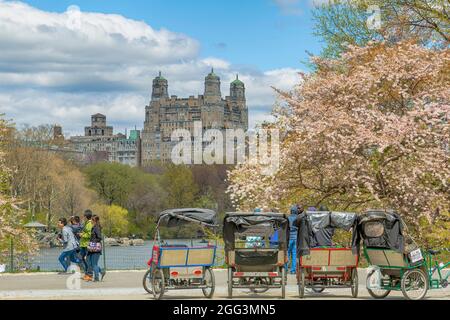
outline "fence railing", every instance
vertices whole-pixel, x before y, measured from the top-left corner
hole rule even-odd
[[[14,239],[10,239],[7,249],[0,251],[0,272],[5,272],[9,273],[18,272],[50,272],[61,271],[62,267],[58,260],[58,258],[63,249],[58,247],[50,248],[40,248],[36,254],[21,254],[15,249]],[[147,263],[151,256],[151,252],[153,245],[153,241],[144,241],[144,245],[140,246],[107,246],[103,245],[102,256],[99,262],[100,266],[110,270],[144,270],[148,268]],[[224,255],[222,246],[218,246],[215,263],[218,268],[224,265]],[[169,240],[170,243],[191,244],[192,240],[180,239]],[[201,245],[202,243],[197,240],[193,240],[194,245]]]

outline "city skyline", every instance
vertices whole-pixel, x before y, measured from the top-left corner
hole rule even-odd
[[[146,106],[151,97],[151,82],[160,70],[171,83],[172,94],[180,96],[197,95],[202,93],[202,77],[213,67],[224,83],[233,81],[237,73],[246,84],[250,127],[263,120],[268,119],[275,97],[272,86],[285,90],[291,89],[299,80],[297,73],[307,68],[300,63],[307,60],[305,50],[320,52],[318,44],[306,29],[299,33],[298,28],[310,22],[311,1],[277,1],[273,0],[242,5],[232,19],[226,20],[227,16],[237,3],[209,5],[203,1],[193,4],[188,11],[184,2],[175,7],[172,0],[165,8],[160,1],[133,4],[134,11],[115,1],[106,3],[79,1],[61,1],[57,3],[46,1],[28,1],[22,2],[0,1],[1,48],[0,81],[0,112],[4,113],[18,125],[60,124],[66,136],[80,134],[88,116],[97,113],[105,113],[118,132],[124,132],[126,128],[143,127]],[[292,50],[279,51],[275,48],[292,35],[293,29],[308,42],[292,42]],[[214,15],[220,18],[209,21],[196,21],[215,8],[220,10]],[[260,39],[255,30],[255,25],[265,25],[268,39]],[[184,10],[190,18],[180,19],[180,10]],[[230,31],[225,34],[219,32],[225,28]],[[169,8],[173,16],[164,11]],[[267,23],[259,21],[268,18]]]

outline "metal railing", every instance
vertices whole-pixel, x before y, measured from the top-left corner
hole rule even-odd
[[[61,247],[47,248],[40,248],[36,254],[19,254],[15,248],[14,239],[10,239],[8,248],[0,251],[0,271],[9,273],[26,272],[51,272],[62,271],[62,267],[58,259],[62,251]],[[107,246],[103,245],[102,256],[99,262],[100,266],[109,270],[144,270],[148,268],[147,262],[150,258],[153,245],[153,241],[145,241],[143,246]],[[224,259],[223,248],[219,246],[216,255],[216,266],[222,267],[224,263]],[[183,240],[170,240],[171,243],[182,243],[191,245],[191,241]]]

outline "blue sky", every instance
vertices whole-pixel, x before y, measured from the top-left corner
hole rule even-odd
[[[142,20],[156,28],[166,28],[172,31],[182,33],[201,41],[201,56],[213,56],[229,60],[236,64],[265,69],[281,68],[285,67],[305,68],[301,62],[308,61],[306,50],[315,54],[319,53],[321,47],[319,41],[312,35],[313,25],[311,14],[312,6],[308,0],[291,1],[287,0],[277,2],[272,0],[229,0],[223,1],[201,0],[135,0],[131,1],[117,0],[100,1],[86,0],[29,0],[24,1],[37,8],[49,11],[63,12],[71,5],[77,5],[83,11],[88,11],[119,14],[137,20]]]
[[[272,86],[288,91],[299,81],[298,72],[307,70],[303,62],[308,60],[307,52],[320,53],[320,41],[312,35],[313,23],[311,18],[312,0],[238,0],[217,1],[153,0],[149,1],[87,0],[32,0],[16,1],[0,0],[0,113],[4,113],[19,126],[26,124],[56,123],[62,125],[65,135],[80,134],[89,122],[89,115],[98,112],[105,113],[116,132],[136,126],[142,129],[145,106],[149,101],[152,81],[160,69],[169,81],[169,93],[184,96],[203,94],[203,78],[213,66],[222,80],[222,93],[227,96],[229,83],[237,72],[246,85],[250,127],[269,118],[275,98]]]

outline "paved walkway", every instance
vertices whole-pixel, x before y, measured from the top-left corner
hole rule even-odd
[[[142,287],[142,279],[145,271],[123,271],[117,272],[109,271],[103,282],[97,283],[80,281],[74,276],[61,275],[50,273],[0,275],[0,300],[5,299],[51,299],[66,300],[89,299],[138,300],[151,300],[152,296],[146,293]],[[322,294],[307,293],[307,299],[351,299],[350,289],[326,289]],[[235,299],[279,299],[282,290],[274,289],[262,294],[253,294],[246,290],[234,290]],[[227,273],[223,270],[215,270],[216,288],[214,299],[227,299]],[[167,292],[165,299],[204,299],[201,290],[180,290]],[[445,289],[431,290],[427,293],[427,299],[443,299],[450,300],[450,287]],[[286,299],[298,299],[298,294],[295,277],[289,274]],[[359,269],[360,284],[359,291],[359,299],[372,299],[365,288],[366,269]],[[387,299],[403,299],[401,292],[392,292]],[[78,282],[82,287],[78,290],[66,288],[75,286]]]

